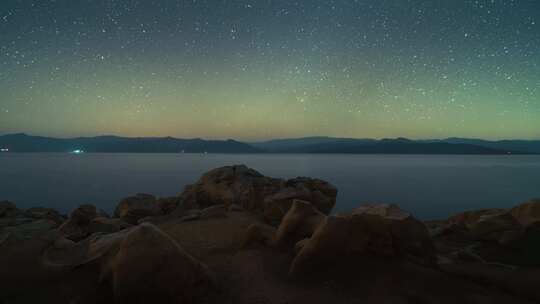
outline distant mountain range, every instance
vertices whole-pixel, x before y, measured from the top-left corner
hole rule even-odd
[[[475,139],[453,138],[429,140],[413,140],[402,138],[377,140],[373,139],[336,138],[328,137],[311,137],[291,139],[281,139],[252,143],[248,143],[231,140],[181,139],[169,137],[147,137],[133,138],[113,136],[82,137],[76,138],[55,138],[20,134],[0,135],[0,151],[19,152],[52,152],[125,153],[269,153],[332,153],[355,154],[497,154],[540,154],[540,140],[511,140],[491,141]]]
[[[540,154],[540,140],[512,140],[492,141],[473,139],[454,138],[430,140],[410,140],[405,138],[387,139],[375,140],[377,139],[364,139],[321,137],[305,137],[307,138],[289,139],[281,139],[255,143],[251,143],[251,145],[264,151],[275,153],[342,153],[365,154]]]
[[[210,153],[257,153],[261,151],[251,145],[233,140],[214,140],[192,139],[179,139],[170,137],[156,138],[132,138],[112,136],[85,137],[65,139],[35,136],[23,134],[12,134],[8,135],[0,136],[0,148],[9,149],[10,152],[71,152],[79,150],[90,153],[94,152],[111,153],[201,153],[207,152]]]

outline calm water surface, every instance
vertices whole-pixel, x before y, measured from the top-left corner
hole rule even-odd
[[[396,203],[423,219],[441,218],[462,210],[489,207],[508,207],[534,197],[540,197],[540,156],[436,156],[414,155],[272,155],[176,154],[13,154],[0,154],[0,198],[14,201],[22,208],[37,206],[47,206],[55,208],[65,213],[82,203],[91,203],[110,212],[121,198],[139,192],[150,193],[159,196],[171,196],[180,193],[185,185],[196,181],[201,174],[215,167],[234,164],[245,164],[268,176],[288,178],[299,176],[307,176],[325,179],[338,187],[339,193],[335,211],[348,210],[363,202],[381,202]]]

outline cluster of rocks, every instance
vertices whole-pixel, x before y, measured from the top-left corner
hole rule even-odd
[[[540,267],[540,200],[534,200],[510,209],[494,209],[464,212],[443,221],[421,222],[409,213],[392,204],[362,205],[348,213],[329,215],[336,201],[337,189],[326,181],[303,177],[286,180],[267,177],[245,166],[227,166],[210,171],[176,197],[159,198],[146,194],[138,194],[120,201],[111,217],[94,206],[87,204],[79,206],[66,217],[51,209],[43,208],[19,209],[11,202],[0,202],[0,285],[3,291],[0,302],[19,301],[27,296],[24,290],[47,283],[61,288],[63,292],[53,292],[43,287],[45,296],[37,292],[32,300],[43,302],[104,303],[110,302],[123,303],[153,302],[174,303],[225,303],[223,285],[232,284],[231,273],[240,273],[250,262],[241,254],[251,252],[249,260],[269,255],[271,260],[282,260],[288,277],[283,280],[323,277],[323,281],[336,279],[343,273],[353,273],[353,278],[372,265],[415,265],[420,277],[429,275],[450,280],[446,276],[465,278],[492,285],[513,295],[522,294],[527,298],[540,301],[540,294],[536,290],[534,280],[515,279],[523,268],[538,276]],[[258,272],[250,268],[247,281],[250,285]],[[390,277],[404,270],[390,266]],[[224,261],[234,261],[225,267],[214,266]],[[260,274],[266,283],[269,274]],[[495,293],[494,299],[506,299]],[[234,303],[253,301],[229,300]],[[426,278],[421,284],[434,280]],[[241,261],[234,265],[235,257]]]
[[[200,209],[215,205],[237,205],[248,211],[261,214],[268,223],[278,224],[291,206],[294,199],[299,199],[309,201],[321,212],[329,214],[335,204],[337,193],[337,189],[327,182],[317,179],[302,177],[286,180],[267,177],[254,170],[242,165],[237,166],[230,166],[214,169],[203,175],[197,183],[188,186],[178,199],[177,213],[187,209]]]
[[[291,249],[294,255],[289,272],[292,276],[311,274],[315,272],[324,273],[324,269],[351,268],[360,258],[381,257],[391,259],[406,259],[412,262],[428,265],[435,265],[436,258],[435,251],[429,232],[425,225],[395,205],[382,204],[376,205],[364,205],[347,214],[335,215],[328,216],[321,212],[309,202],[300,200],[294,200],[293,204],[275,231],[269,226],[265,227],[260,224],[254,224],[248,231],[245,242],[245,246],[258,245],[274,246]]]
[[[73,271],[79,267],[86,266],[91,268],[92,275],[84,279],[92,282],[94,277],[98,277],[98,285],[91,288],[112,297],[104,302],[113,301],[120,303],[136,303],[150,299],[160,302],[175,303],[190,303],[194,298],[203,297],[213,286],[213,278],[208,268],[189,254],[174,240],[154,225],[147,223],[132,226],[133,213],[141,216],[149,214],[144,211],[149,206],[143,206],[138,199],[128,198],[120,203],[117,209],[121,217],[111,218],[91,205],[83,205],[73,210],[67,219],[52,210],[40,209],[39,214],[33,209],[21,212],[12,202],[0,202],[0,222],[2,226],[0,232],[0,283],[3,291],[0,300],[17,299],[28,288],[37,282],[74,280]],[[126,201],[134,202],[127,213],[122,212],[126,207]],[[97,299],[92,297],[89,303]]]
[[[0,243],[6,240],[9,234],[21,239],[29,239],[43,231],[47,231],[58,227],[65,221],[65,217],[63,216],[57,211],[53,209],[40,207],[23,210],[18,209],[14,203],[7,201],[0,201],[0,228],[2,232],[0,235]]]
[[[0,278],[0,284],[10,290],[20,291],[21,282],[58,273],[68,276],[70,271],[84,265],[92,265],[101,285],[107,282],[113,298],[122,303],[137,301],[138,296],[172,302],[187,301],[205,294],[203,289],[212,287],[212,274],[205,265],[191,256],[183,247],[151,223],[172,221],[183,222],[225,217],[227,212],[243,211],[248,210],[263,221],[274,222],[281,219],[296,198],[312,199],[324,213],[329,213],[335,202],[337,190],[327,182],[309,178],[299,178],[288,180],[270,178],[244,166],[230,166],[213,170],[204,175],[198,183],[187,187],[180,196],[169,198],[159,198],[146,194],[138,194],[119,201],[112,217],[90,204],[81,205],[66,217],[51,208],[32,208],[25,211],[20,210],[11,202],[0,202],[0,264],[0,268],[7,269]]]
[[[480,262],[514,266],[540,266],[540,200],[533,200],[509,209],[484,209],[465,212],[452,216],[448,220],[432,224],[432,235],[441,255],[448,260],[472,259]]]

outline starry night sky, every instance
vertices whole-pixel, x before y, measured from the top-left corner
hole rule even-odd
[[[452,136],[489,138],[540,138],[540,0],[304,0],[300,1],[270,0],[192,0],[188,1],[112,0],[2,0],[0,4],[0,133],[21,132],[59,137],[110,134],[130,136],[159,136],[225,138],[245,140],[320,135],[354,137],[384,137],[439,138]]]

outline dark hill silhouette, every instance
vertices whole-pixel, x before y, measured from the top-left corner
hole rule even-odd
[[[433,140],[411,140],[406,138],[386,139],[377,140],[373,139],[363,139],[320,137],[308,137],[304,138],[271,140],[251,144],[260,149],[272,152],[283,153],[343,153],[366,154],[506,154],[510,153],[517,154],[535,154],[540,153],[540,141],[528,141],[512,140],[495,142],[476,140],[457,140],[453,139]]]
[[[12,152],[70,152],[78,149],[87,152],[120,153],[178,153],[182,152],[189,153],[254,153],[261,152],[260,150],[247,144],[232,140],[214,140],[192,139],[178,139],[170,137],[156,138],[147,137],[135,138],[112,136],[85,137],[66,139],[31,136],[24,134],[12,134],[8,135],[0,136],[0,147],[8,148]]]
[[[396,141],[387,140],[370,144],[346,143],[337,143],[329,145],[316,145],[303,147],[299,152],[304,153],[333,153],[356,154],[506,154],[510,152],[478,146],[465,144],[433,143],[423,143]]]
[[[448,138],[440,141],[455,144],[469,144],[491,148],[495,149],[506,150],[520,151],[530,153],[540,153],[540,140],[505,140],[491,141],[479,139],[453,138]]]
[[[320,146],[340,144],[364,143],[367,144],[376,142],[376,140],[370,139],[337,138],[327,137],[304,137],[306,138],[284,139],[278,139],[255,143],[251,143],[253,146],[266,151],[275,152],[292,152],[297,151],[299,152],[303,150],[307,147],[320,145]]]
[[[75,150],[82,150],[86,152],[117,153],[212,153],[331,153],[358,154],[540,154],[540,141],[511,140],[501,141],[488,141],[484,140],[451,138],[439,140],[411,140],[406,138],[386,139],[363,139],[320,137],[310,137],[294,139],[281,139],[255,143],[245,143],[233,140],[180,139],[171,137],[142,137],[134,138],[114,136],[106,136],[67,138],[55,138],[29,135],[21,133],[0,136],[0,148],[6,148],[13,152],[71,152]]]

